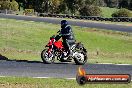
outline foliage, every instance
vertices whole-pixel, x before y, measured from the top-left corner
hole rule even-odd
[[[131,10],[132,10],[132,0],[0,0],[0,9],[9,9],[7,10],[11,9],[16,11],[18,7],[20,11],[20,8],[27,9],[34,9],[35,12],[43,13],[60,14],[66,14],[79,15],[79,13],[84,15],[88,13],[88,11],[86,10],[83,14],[81,10],[92,8],[92,10],[94,9],[94,11],[92,11],[90,10],[89,14],[90,13],[96,13],[92,15],[98,15],[100,14],[100,10],[99,10],[98,6],[104,7],[117,8],[122,9],[120,8],[125,8]],[[86,6],[88,7],[90,8],[86,8]]]
[[[17,11],[19,6],[18,7],[18,3],[14,0],[10,3],[11,6],[11,10],[16,11]]]
[[[59,12],[63,14],[69,14],[68,8],[66,4],[67,3],[61,3],[59,7]]]
[[[112,17],[132,17],[132,13],[128,10],[123,8],[124,9],[120,9],[120,10],[115,12],[115,13],[112,14]]]
[[[111,15],[115,12],[119,10],[120,9],[114,8],[104,7],[100,7],[102,11],[101,15],[104,17],[109,17],[107,18],[113,17]]]
[[[96,5],[98,0],[85,0],[86,5]]]
[[[7,1],[2,0],[4,1],[1,0],[0,3],[0,9],[5,10],[5,9],[9,10],[13,10],[14,11],[18,10],[18,6],[19,7],[17,2],[15,0],[11,0],[13,1],[11,3],[10,0],[5,0]]]
[[[100,16],[101,14],[101,9],[99,7],[95,6],[91,6],[93,5],[89,6],[86,6],[81,9],[80,10],[80,14],[83,16]]]
[[[109,7],[118,7],[118,0],[110,0],[109,3]]]
[[[1,8],[0,9],[3,9],[1,10],[5,9],[10,10],[11,9],[10,2],[9,0],[7,1],[0,1],[1,3]]]
[[[130,10],[132,10],[132,0],[131,1],[129,5]]]

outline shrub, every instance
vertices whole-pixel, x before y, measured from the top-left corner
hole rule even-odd
[[[13,0],[10,4],[11,4],[11,10],[16,11],[18,10],[19,6],[17,2]]]
[[[10,8],[10,1],[1,1],[1,8],[2,10],[6,9],[9,10]]]
[[[124,9],[120,9],[120,10],[113,13],[112,16],[113,17],[132,17],[132,13],[128,10],[123,8]]]
[[[6,1],[0,1],[0,9],[5,10],[5,9],[10,10],[17,11],[19,6],[17,2],[14,0],[11,2],[8,0]]]
[[[90,6],[87,5],[85,6],[82,8],[81,8],[79,12],[80,12],[80,15],[85,16],[100,16],[102,11],[101,10],[99,7],[90,5]]]

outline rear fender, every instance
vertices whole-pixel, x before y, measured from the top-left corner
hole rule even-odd
[[[76,48],[79,49],[83,50],[86,54],[87,52],[87,51],[84,47],[84,45],[80,42],[76,44]]]
[[[76,48],[77,44],[75,44],[71,46],[70,49],[70,50],[74,50]]]
[[[76,44],[76,48],[81,49],[83,49],[83,44],[80,43],[82,42],[80,42]]]

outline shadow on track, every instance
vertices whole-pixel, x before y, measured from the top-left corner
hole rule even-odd
[[[44,63],[40,61],[34,61],[22,60],[14,60],[16,59],[12,60],[0,54],[0,60],[11,61],[21,62],[32,63]]]
[[[19,62],[32,63],[36,63],[45,64],[41,61],[35,61],[23,60],[17,60],[13,59],[15,60],[11,59],[10,59],[0,54],[0,60],[11,61]],[[70,64],[75,65],[77,64],[66,62],[56,62],[52,64]]]
[[[0,53],[0,60],[8,60],[8,58],[4,56],[3,57]]]

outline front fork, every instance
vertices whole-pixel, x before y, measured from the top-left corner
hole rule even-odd
[[[48,55],[49,57],[52,53],[53,49],[53,45],[52,45],[50,46],[49,46],[48,51]]]

